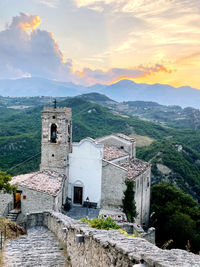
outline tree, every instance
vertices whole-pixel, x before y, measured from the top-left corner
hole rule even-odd
[[[168,182],[162,182],[152,187],[151,198],[151,212],[153,215],[151,219],[151,225],[155,227],[157,232],[156,237],[156,242],[158,246],[162,246],[166,242],[172,238],[173,242],[169,247],[185,249],[188,243],[191,245],[191,250],[194,252],[199,252],[200,248],[200,209],[199,205],[190,195],[183,193],[180,189]]]
[[[5,193],[11,193],[16,191],[16,186],[14,186],[9,183],[12,179],[12,177],[8,174],[4,173],[6,172],[0,171],[0,191],[3,191]]]
[[[124,192],[124,197],[122,201],[123,203],[123,210],[127,217],[128,221],[133,222],[135,217],[137,216],[136,206],[134,198],[135,193],[134,188],[134,181],[130,180],[126,180],[125,184],[126,184],[127,187],[125,191]]]

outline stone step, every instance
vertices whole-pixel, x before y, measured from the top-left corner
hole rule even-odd
[[[5,217],[8,219],[12,221],[16,222],[18,215],[17,213],[12,213],[8,212],[10,213]]]
[[[35,227],[28,230],[28,235],[22,236],[19,238],[9,240],[6,244],[4,252],[5,260],[4,267],[22,267],[20,266],[31,267],[41,266],[50,267],[59,267],[70,266],[66,264],[66,255],[62,254],[63,252],[58,242],[55,238],[54,234],[47,229],[43,227]]]

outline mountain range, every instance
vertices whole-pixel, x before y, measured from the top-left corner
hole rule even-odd
[[[178,105],[182,107],[191,107],[200,108],[200,90],[186,86],[176,88],[172,86],[168,85],[160,84],[155,84],[151,85],[143,83],[139,84],[129,80],[122,80],[114,84],[110,85],[102,85],[98,84],[88,87],[86,87],[68,82],[60,82],[46,79],[42,78],[33,77],[31,78],[25,78],[13,80],[0,80],[0,95],[5,96],[16,97],[20,97],[24,96],[28,97],[33,96],[49,96],[58,97],[74,96],[85,93],[94,92],[98,92],[107,96],[118,102],[127,101],[153,101],[163,105]]]

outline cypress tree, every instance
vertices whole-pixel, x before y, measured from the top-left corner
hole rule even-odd
[[[126,214],[128,221],[133,222],[134,222],[134,218],[137,216],[136,205],[134,197],[135,193],[134,188],[134,181],[132,180],[126,180],[126,182],[125,183],[127,188],[126,189],[124,192],[124,197],[122,201],[123,203],[123,212]]]

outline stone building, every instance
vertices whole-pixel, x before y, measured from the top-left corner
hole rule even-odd
[[[17,208],[21,211],[20,216],[22,219],[28,213],[48,210],[52,210],[60,211],[67,198],[71,200],[72,205],[82,206],[88,200],[93,207],[113,211],[119,211],[122,205],[123,193],[126,188],[125,183],[125,179],[131,179],[135,181],[135,198],[138,215],[136,222],[142,225],[148,225],[150,204],[151,165],[145,162],[135,158],[136,148],[135,140],[122,134],[113,134],[95,139],[86,138],[77,143],[72,143],[72,120],[71,109],[67,108],[61,108],[45,107],[42,113],[42,131],[41,160],[40,171],[34,173],[19,175],[13,178],[11,183],[18,185],[18,192],[13,196],[1,193],[0,198],[0,215],[7,214],[10,203],[13,208]]]

